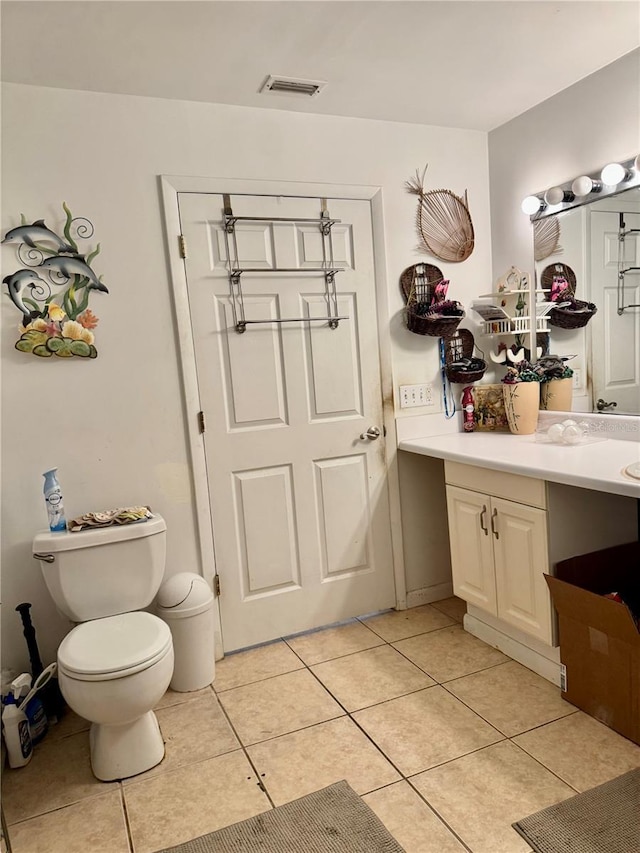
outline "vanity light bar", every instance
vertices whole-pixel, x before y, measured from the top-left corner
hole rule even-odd
[[[583,204],[589,200],[604,198],[625,189],[640,186],[640,155],[618,163],[610,163],[599,171],[579,176],[572,181],[552,187],[543,192],[528,196],[522,202],[521,209],[534,221]]]

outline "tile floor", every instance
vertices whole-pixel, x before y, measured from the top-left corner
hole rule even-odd
[[[640,748],[565,703],[554,686],[462,630],[463,603],[456,598],[431,605],[365,618],[229,656],[217,666],[215,686],[190,694],[167,692],[156,711],[166,743],[166,757],[158,767],[125,782],[100,783],[90,774],[87,723],[70,713],[49,734],[25,769],[4,772],[3,805],[14,853],[151,853],[270,809],[345,778],[378,815],[409,853],[526,853],[530,847],[511,829],[511,822],[640,765]]]

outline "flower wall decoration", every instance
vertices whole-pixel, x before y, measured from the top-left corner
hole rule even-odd
[[[29,225],[22,214],[21,225],[6,231],[2,244],[18,244],[17,255],[23,267],[3,279],[9,297],[22,316],[22,322],[19,328],[21,335],[15,346],[17,350],[44,358],[55,356],[62,358],[78,357],[93,358],[97,356],[94,332],[99,320],[88,306],[92,291],[109,292],[90,265],[100,251],[100,244],[86,254],[79,252],[78,239],[90,239],[94,232],[92,223],[84,218],[73,218],[67,205],[62,203],[66,218],[62,237],[47,227],[42,219]]]

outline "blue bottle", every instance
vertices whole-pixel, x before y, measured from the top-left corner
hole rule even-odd
[[[44,473],[44,494],[47,510],[50,530],[54,532],[66,530],[66,520],[64,514],[64,510],[61,489],[56,476],[57,467]]]

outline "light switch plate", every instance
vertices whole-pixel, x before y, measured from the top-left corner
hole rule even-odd
[[[431,383],[423,383],[425,384],[407,385],[400,386],[400,408],[427,406],[434,406],[433,395],[433,388]]]

